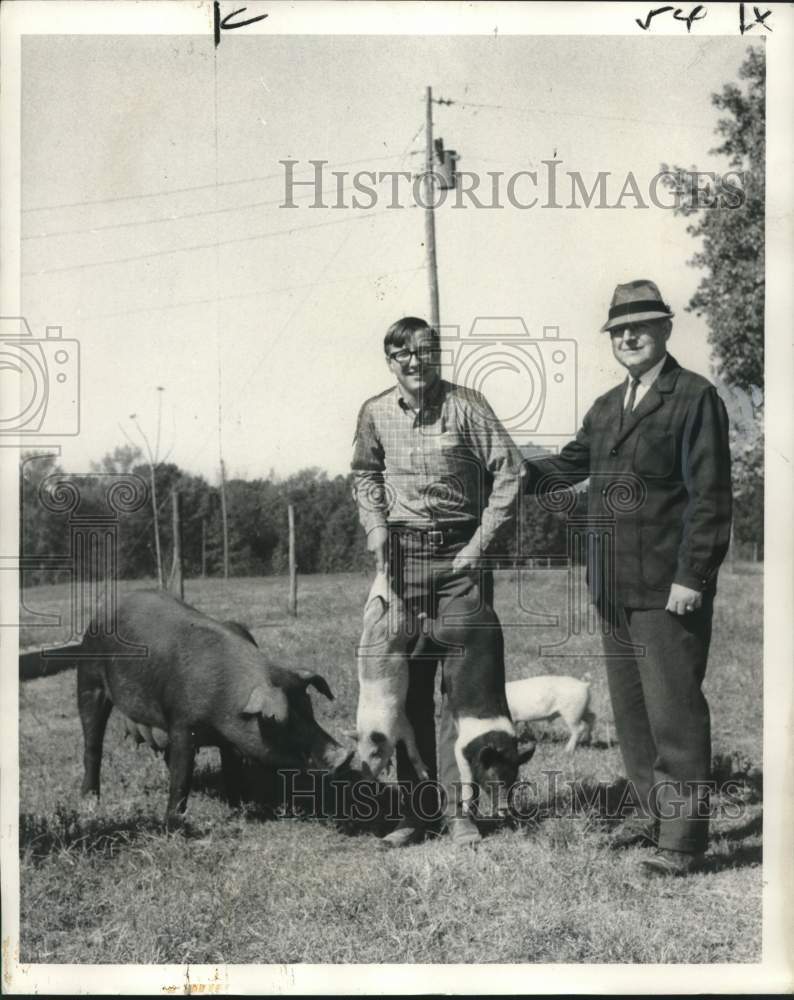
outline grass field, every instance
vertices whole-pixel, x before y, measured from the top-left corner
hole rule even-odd
[[[381,850],[372,832],[350,837],[329,821],[273,816],[262,809],[231,815],[220,794],[217,750],[201,750],[184,833],[165,834],[162,823],[168,788],[163,760],[123,739],[119,717],[113,714],[106,734],[102,801],[93,813],[79,799],[82,748],[73,670],[20,684],[21,961],[55,963],[253,963],[473,962],[710,963],[760,961],[761,897],[762,576],[756,573],[722,574],[706,690],[711,706],[718,779],[736,778],[740,794],[718,799],[706,872],[672,883],[646,883],[635,870],[641,849],[613,853],[595,816],[569,808],[572,782],[582,789],[616,788],[621,770],[597,642],[580,640],[554,648],[557,654],[577,651],[577,657],[539,655],[539,645],[563,641],[567,630],[528,615],[565,607],[565,573],[539,570],[523,576],[520,589],[512,572],[497,573],[497,607],[505,626],[509,678],[541,673],[591,674],[597,719],[592,747],[580,747],[571,765],[563,754],[564,730],[555,724],[534,726],[539,750],[520,776],[532,784],[538,814],[529,822],[491,834],[476,848],[454,848],[443,837],[396,853]],[[336,735],[353,724],[356,699],[354,652],[368,580],[362,575],[301,578],[298,621],[285,616],[286,582],[279,578],[187,581],[186,599],[209,614],[248,622],[259,643],[287,667],[306,667],[324,674],[337,700],[314,699],[319,722]],[[69,610],[66,585],[27,590],[24,605],[38,612]],[[22,630],[22,646],[61,642],[69,631],[27,625]],[[554,783],[543,773],[561,772]]]

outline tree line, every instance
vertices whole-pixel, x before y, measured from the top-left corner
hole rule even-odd
[[[352,491],[352,475],[331,476],[317,468],[307,468],[285,478],[230,479],[226,484],[230,576],[262,576],[286,573],[288,565],[287,507],[291,503],[295,508],[297,565],[301,574],[334,573],[371,569],[371,564]],[[150,469],[138,450],[124,445],[92,465],[90,474],[70,476],[62,471],[52,455],[26,454],[22,460],[21,493],[21,553],[27,560],[22,580],[26,586],[59,580],[59,570],[45,564],[46,557],[69,556],[72,512],[53,510],[43,495],[61,480],[73,483],[79,495],[79,517],[97,525],[111,512],[104,497],[116,477],[136,477],[142,490],[138,509],[117,515],[116,575],[128,579],[156,577],[156,553],[153,512],[149,490]],[[170,462],[155,466],[154,474],[159,513],[158,528],[166,575],[170,567],[173,542],[171,491],[177,489],[181,497],[182,564],[186,577],[223,576],[224,568],[220,488]],[[497,552],[504,566],[536,558],[561,563],[567,558],[569,514],[546,510],[534,498],[525,497],[518,531],[500,540]],[[755,543],[755,550],[763,553],[762,447],[737,440],[734,459],[735,511],[734,543]],[[573,516],[586,513],[587,489],[578,492]]]
[[[249,479],[231,478],[225,485],[228,525],[229,567],[231,576],[260,576],[286,573],[288,565],[287,508],[290,503],[295,509],[297,562],[300,573],[332,573],[368,569],[371,563],[352,490],[352,475],[331,476],[317,468],[307,468],[290,476]],[[71,476],[63,472],[52,455],[23,455],[21,482],[21,552],[27,563],[23,578],[26,585],[57,581],[59,571],[43,564],[48,556],[68,556],[74,512],[53,510],[45,495],[63,480],[73,483],[79,494],[79,517],[100,525],[102,517],[110,513],[105,496],[115,477],[136,477],[143,498],[137,509],[117,515],[116,574],[125,579],[156,577],[155,527],[149,487],[150,468],[137,449],[124,445],[93,464],[89,474]],[[182,564],[186,577],[220,576],[224,573],[222,514],[219,488],[169,462],[156,465],[154,475],[158,512],[158,529],[166,576],[170,566],[173,547],[171,492],[177,489],[181,498]],[[518,552],[536,557],[566,558],[566,517],[543,509],[531,498],[524,507],[520,539],[505,537],[498,554],[511,563]]]
[[[229,479],[225,485],[227,510],[230,575],[255,576],[285,573],[288,564],[287,505],[293,503],[297,516],[297,560],[302,573],[344,572],[364,565],[366,553],[363,535],[359,528],[348,476],[330,477],[319,469],[306,469],[286,478]],[[173,543],[171,492],[177,489],[181,499],[182,560],[187,577],[223,575],[224,567],[220,489],[201,476],[191,474],[170,461],[154,467],[155,494],[157,499],[159,537],[166,574],[170,566]],[[136,510],[117,515],[117,575],[129,579],[156,576],[155,528],[150,486],[150,468],[137,449],[124,445],[91,466],[91,474],[64,478],[73,482],[80,495],[79,515],[99,519],[110,511],[104,497],[115,477],[137,477],[144,500]],[[21,483],[21,553],[30,560],[47,555],[66,555],[69,549],[70,513],[51,510],[41,494],[63,474],[52,456],[25,455]],[[25,578],[28,584],[53,580],[52,570],[29,568]]]
[[[369,568],[371,563],[352,492],[352,476],[331,476],[319,469],[310,467],[285,478],[230,479],[225,485],[228,520],[230,576],[257,576],[286,573],[288,564],[287,505],[292,503],[296,513],[296,559],[301,573],[335,573]],[[116,575],[126,579],[156,577],[156,553],[153,512],[149,490],[150,469],[136,449],[124,445],[92,465],[91,474],[71,476],[62,472],[53,455],[23,455],[21,483],[21,553],[29,561],[23,577],[26,585],[57,581],[59,570],[35,563],[37,559],[69,555],[72,512],[52,510],[42,495],[63,479],[73,483],[79,493],[79,516],[99,523],[109,511],[104,497],[115,476],[138,476],[144,501],[133,511],[117,515]],[[187,577],[222,576],[224,569],[220,490],[201,476],[190,474],[173,463],[162,463],[153,470],[158,501],[160,543],[167,573],[173,548],[171,493],[175,488],[180,493],[183,568]],[[525,513],[521,549],[538,557],[566,557],[566,523],[563,515],[542,511],[533,500]],[[508,560],[518,547],[513,539],[506,540],[501,553]]]

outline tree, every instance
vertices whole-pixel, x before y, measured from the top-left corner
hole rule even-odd
[[[734,505],[733,515],[734,541],[740,543],[756,543],[758,556],[763,559],[764,529],[764,469],[763,436],[752,442],[735,442],[732,451],[733,466],[732,470]]]
[[[132,473],[134,467],[140,460],[142,456],[141,449],[136,446],[128,444],[116,447],[112,453],[106,453],[100,461],[91,463],[92,472],[119,475],[128,475]]]
[[[358,512],[352,493],[353,474],[344,477],[338,476],[328,483],[329,497],[329,512],[324,526],[317,557],[317,571],[324,573],[346,572],[353,570],[370,570],[373,563],[372,555],[366,550],[366,536],[359,523]]]
[[[23,558],[32,560],[68,555],[69,547],[68,513],[55,513],[42,503],[40,492],[43,483],[48,477],[63,474],[55,455],[46,453],[27,452],[22,455],[20,463],[20,554]],[[63,578],[56,571],[32,564],[29,568],[20,571],[20,586],[29,586],[59,581]]]
[[[689,263],[705,272],[686,309],[706,318],[719,376],[749,392],[752,387],[764,388],[764,285],[765,115],[765,55],[761,46],[752,46],[739,70],[739,78],[748,82],[745,89],[732,82],[725,85],[720,93],[712,94],[712,104],[725,113],[715,128],[723,142],[709,153],[727,157],[732,171],[741,177],[740,189],[735,177],[725,174],[707,199],[693,172],[661,165],[680,198],[676,213],[695,219],[686,229],[691,236],[702,239],[702,244]]]
[[[763,459],[764,315],[765,270],[764,245],[765,161],[765,55],[762,47],[750,47],[738,72],[744,88],[732,82],[725,85],[720,93],[712,95],[712,104],[724,113],[715,127],[722,144],[709,152],[727,157],[731,169],[741,178],[740,197],[725,198],[727,174],[715,186],[723,191],[720,198],[704,200],[696,174],[663,165],[680,199],[676,213],[693,218],[686,231],[703,242],[689,263],[705,272],[687,308],[706,319],[716,368],[728,396],[743,391],[752,411],[736,421],[731,413],[731,445],[735,507],[734,534],[737,541],[763,543],[764,464]]]

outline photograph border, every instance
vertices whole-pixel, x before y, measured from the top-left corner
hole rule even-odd
[[[794,815],[792,743],[794,664],[794,581],[792,571],[792,473],[794,425],[791,403],[794,366],[790,319],[794,315],[792,227],[794,143],[791,121],[794,92],[794,11],[789,4],[771,3],[773,30],[766,38],[767,66],[766,341],[766,525],[769,539],[764,567],[764,820],[763,961],[752,965],[442,965],[72,966],[19,963],[19,789],[17,633],[13,627],[0,630],[2,724],[2,780],[0,784],[3,954],[3,987],[7,993],[196,993],[382,994],[450,992],[463,994],[558,993],[718,993],[789,992],[794,986],[789,944],[794,940],[794,870],[790,863]],[[0,165],[2,200],[0,312],[20,316],[21,40],[27,34],[142,34],[205,35],[213,31],[213,3],[145,2],[34,2],[2,5],[2,157]],[[244,30],[264,34],[426,34],[641,35],[635,19],[645,15],[653,4],[401,3],[266,3],[248,0],[248,16],[266,12],[269,18]],[[4,621],[14,621],[19,597],[17,571],[5,562],[20,549],[17,511],[19,447],[4,442],[0,447],[0,490],[5,514],[0,523],[0,597]],[[738,4],[708,4],[708,28],[693,25],[689,37],[736,34]],[[682,37],[687,26],[658,18],[653,25],[654,34]]]

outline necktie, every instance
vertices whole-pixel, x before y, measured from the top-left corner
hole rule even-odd
[[[640,378],[634,378],[631,382],[630,392],[625,409],[621,414],[621,425],[622,425],[625,414],[631,414],[635,404],[637,390],[640,384]]]

